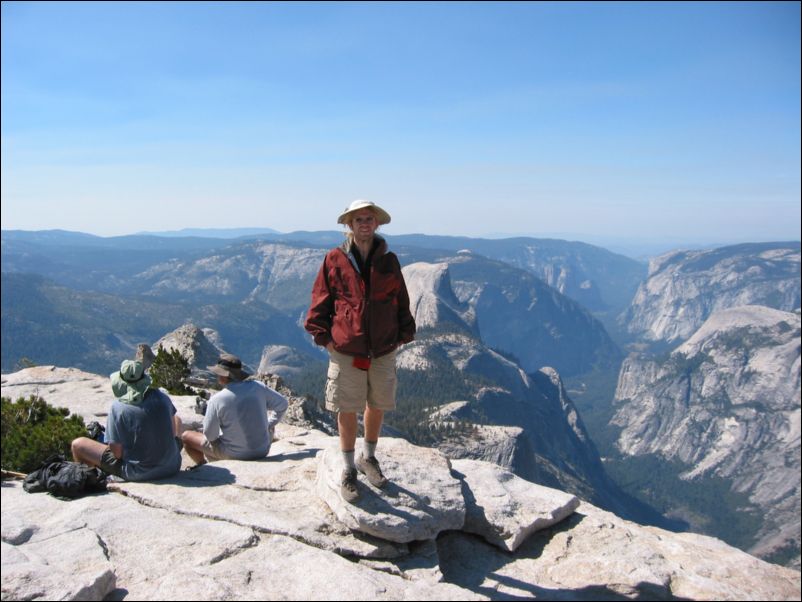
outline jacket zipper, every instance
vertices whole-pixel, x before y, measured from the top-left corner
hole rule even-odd
[[[363,329],[365,330],[367,343],[367,357],[372,359],[372,354],[369,324],[370,324],[370,318],[369,314],[371,310],[371,306],[368,291],[355,259],[350,251],[345,254],[349,261],[357,276],[362,296],[365,302],[365,311],[363,314]],[[372,279],[374,274],[373,266],[373,262],[371,262],[370,270]]]

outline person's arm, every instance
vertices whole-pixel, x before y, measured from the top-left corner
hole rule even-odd
[[[208,402],[206,414],[204,415],[203,426],[203,433],[207,440],[210,442],[217,440],[220,435],[220,424],[217,412],[217,404],[214,395]]]
[[[275,432],[276,426],[282,419],[288,407],[288,400],[282,395],[265,385],[267,395],[266,396],[269,442],[277,440]]]
[[[111,404],[106,426],[106,438],[107,444],[116,458],[122,459],[124,450],[122,445],[119,441],[121,438],[119,430],[126,428],[119,413],[119,402],[115,401]]]
[[[398,309],[399,331],[399,344],[407,344],[415,339],[416,326],[414,318],[411,313],[410,308],[410,301],[408,292],[400,266],[397,262],[396,272],[400,282],[400,290],[398,294]]]
[[[168,406],[170,413],[171,417],[171,421],[173,432],[173,436],[176,438],[180,438],[183,430],[183,424],[177,413],[177,409],[171,399],[167,393],[164,393],[165,402]]]
[[[268,429],[274,429],[276,424],[281,421],[288,407],[288,399],[274,390],[267,387],[267,396],[266,396],[268,419]]]
[[[332,342],[331,331],[334,308],[334,298],[327,279],[327,263],[325,258],[313,285],[310,307],[304,327],[312,336],[316,344],[326,348]]]

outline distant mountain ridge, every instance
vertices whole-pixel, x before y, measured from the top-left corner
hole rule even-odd
[[[185,228],[180,230],[166,231],[147,231],[135,233],[138,235],[167,237],[198,237],[211,238],[234,239],[243,237],[264,235],[265,234],[281,234],[278,231],[270,228]]]
[[[419,254],[423,250],[456,252],[464,249],[527,270],[564,294],[580,302],[591,310],[620,312],[626,307],[647,271],[644,264],[602,248],[579,242],[532,238],[490,239],[412,234],[386,237],[392,249],[409,248]],[[160,259],[188,259],[187,254],[218,249],[252,240],[262,240],[318,248],[329,248],[343,241],[343,233],[334,231],[280,233],[266,233],[243,236],[235,239],[139,235],[105,238],[73,232],[57,231],[32,232],[2,230],[3,271],[31,271],[48,276],[60,283],[72,286],[70,272],[86,272],[87,265],[98,264],[97,275],[106,277],[116,264],[114,260],[129,268],[143,270],[148,261],[151,265]],[[98,247],[107,248],[108,262],[95,256]],[[37,262],[52,266],[46,273],[37,268]],[[139,254],[126,254],[137,249]]]
[[[279,332],[296,331],[295,337],[268,335],[258,349],[248,346],[240,348],[247,361],[257,366],[264,345],[283,345],[306,336],[298,325],[308,307],[310,287],[328,246],[295,241],[278,242],[260,239],[232,241],[146,237],[125,237],[118,239],[87,238],[91,242],[73,247],[62,239],[73,240],[73,233],[3,233],[3,272],[36,272],[62,285],[90,294],[95,291],[120,297],[119,305],[132,296],[171,306],[184,305],[188,320],[209,312],[213,305],[222,305],[240,315],[250,313],[242,310],[265,304],[254,316],[271,314],[285,321]],[[490,344],[520,357],[527,369],[536,370],[546,363],[567,374],[581,372],[599,359],[614,358],[619,354],[602,327],[575,302],[562,297],[527,271],[477,255],[437,249],[433,243],[425,248],[391,244],[404,265],[418,261],[450,262],[458,278],[461,292],[473,287],[478,294],[471,309]],[[504,326],[505,315],[515,316],[518,325],[494,337],[494,332]],[[224,336],[228,329],[220,325],[226,314],[218,311],[213,326]],[[81,365],[82,358],[64,358],[68,364],[97,370],[101,367]],[[4,370],[12,369],[11,357],[5,352]],[[186,320],[180,320],[162,331],[177,327]],[[152,239],[159,243],[155,249],[150,247]],[[322,233],[324,240],[331,233]],[[235,309],[241,303],[247,307]]]

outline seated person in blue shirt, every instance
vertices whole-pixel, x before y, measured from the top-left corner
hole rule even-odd
[[[181,457],[176,438],[181,426],[172,402],[168,395],[158,389],[150,388],[151,381],[141,361],[124,360],[119,371],[110,375],[113,392],[116,398],[111,404],[106,427],[106,444],[84,437],[73,440],[71,447],[74,460],[92,466],[98,466],[104,471],[128,481],[148,481],[172,476],[181,469]]]
[[[280,421],[287,409],[288,403],[286,398],[258,380],[245,381],[249,374],[243,370],[240,359],[234,355],[222,354],[217,364],[207,368],[218,376],[218,381],[224,388],[209,398],[203,424],[203,432],[185,431],[182,436],[185,449],[191,458],[199,465],[209,461],[229,459],[248,460],[263,458],[268,454],[272,442],[275,425]]]

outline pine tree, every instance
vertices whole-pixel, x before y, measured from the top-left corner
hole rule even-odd
[[[32,395],[27,399],[19,398],[15,403],[6,397],[2,397],[2,468],[9,470],[28,473],[36,469],[49,456],[56,453],[64,454],[69,460],[71,456],[70,448],[71,442],[76,438],[87,435],[86,428],[83,418],[77,415],[68,416],[70,411],[65,408],[56,408],[46,403],[42,398]]]
[[[170,394],[181,395],[193,395],[197,393],[194,390],[184,384],[183,380],[191,374],[188,361],[176,348],[170,351],[164,350],[161,344],[158,349],[156,357],[150,369],[150,375],[152,379],[154,387],[164,387]]]

